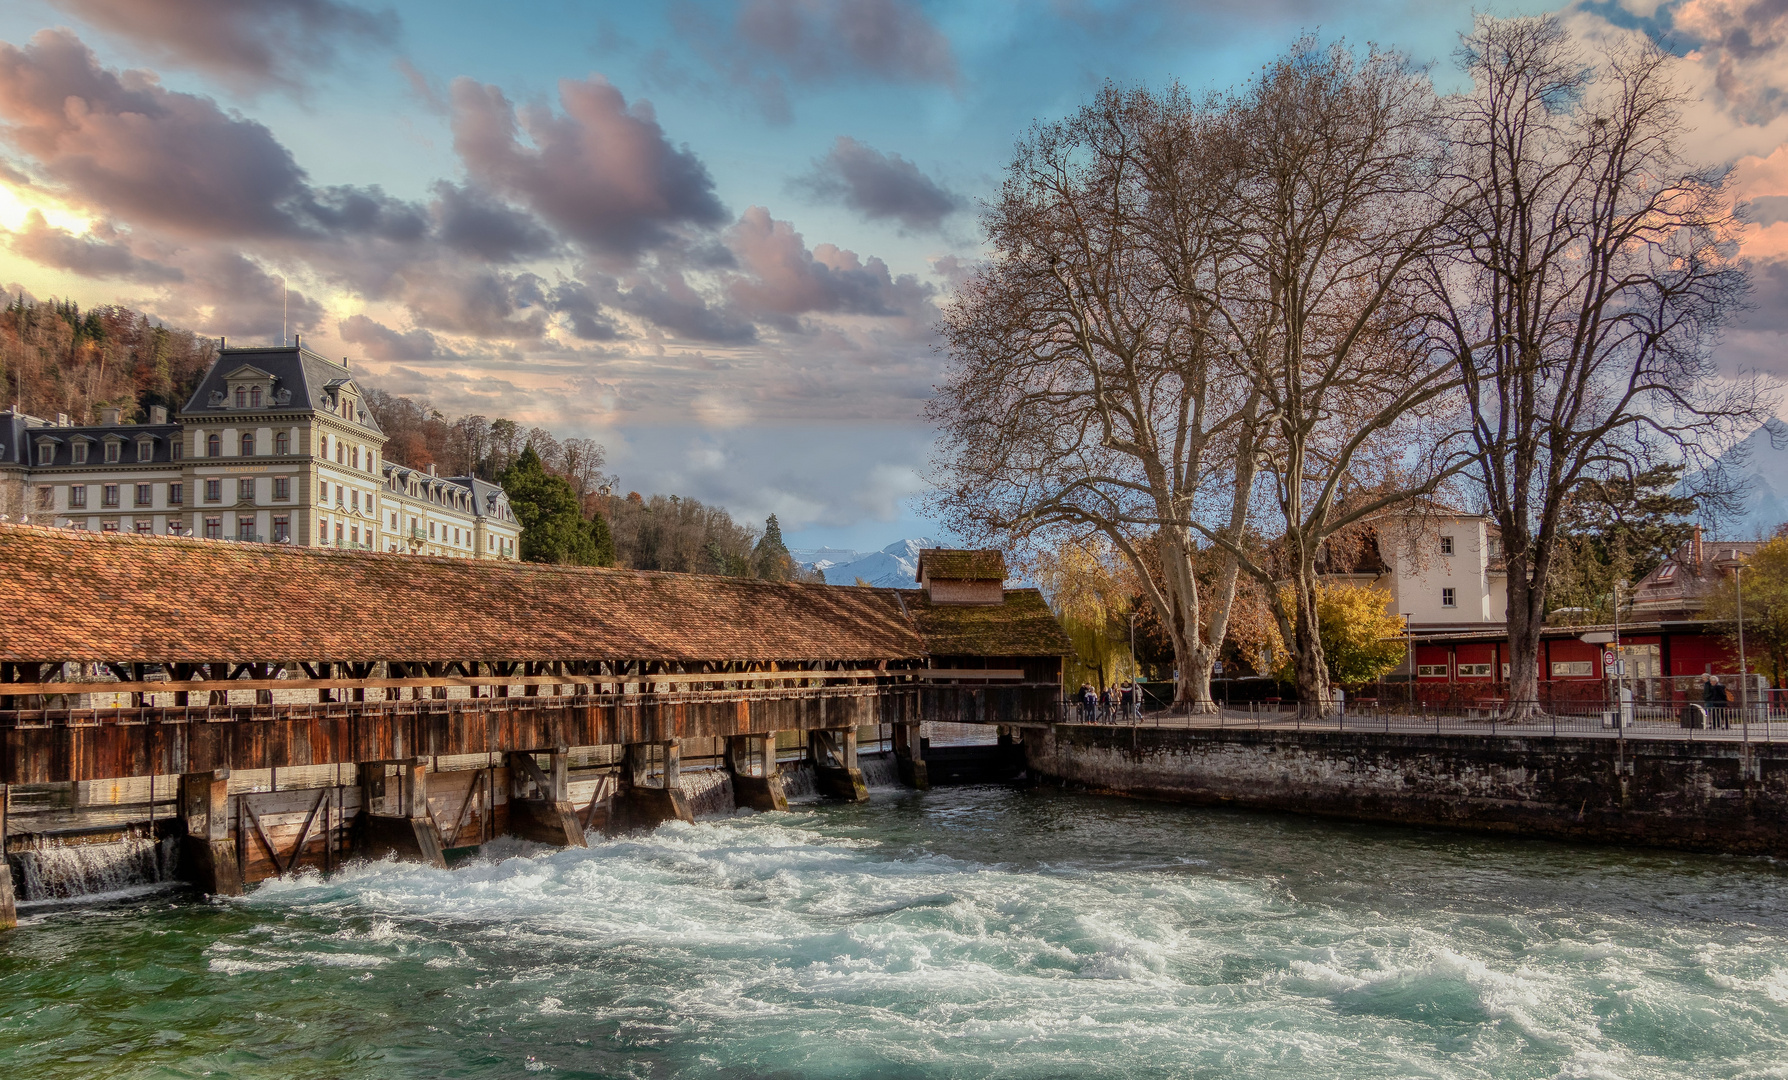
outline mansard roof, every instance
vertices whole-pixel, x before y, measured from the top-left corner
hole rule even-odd
[[[106,660],[114,662],[311,661],[582,660],[643,659],[671,661],[920,659],[933,652],[928,633],[955,656],[977,642],[996,648],[992,656],[1059,656],[1067,651],[1060,629],[1030,589],[1009,593],[1017,600],[963,612],[930,611],[921,599],[900,590],[393,554],[78,531],[0,524],[0,661]]]
[[[114,439],[130,444],[146,436],[155,441],[151,462],[138,462],[133,451],[121,462],[108,463],[90,457],[82,468],[116,468],[120,466],[168,462],[172,460],[172,445],[179,437],[180,425],[176,423],[146,424],[58,426],[44,425],[34,418],[12,413],[0,414],[0,465],[8,465],[49,468],[73,465],[73,447],[76,442],[85,442],[97,447],[103,440]],[[55,447],[55,456],[52,462],[41,466],[36,448],[45,439]]]
[[[180,411],[179,416],[190,419],[227,416],[233,411],[233,402],[226,396],[229,380],[263,375],[273,380],[276,393],[284,390],[288,396],[283,403],[264,402],[255,412],[304,414],[335,411],[328,392],[348,385],[358,392],[350,369],[300,345],[223,349],[201,380],[193,396]],[[363,405],[356,422],[368,431],[383,434],[374,417]],[[223,395],[223,405],[213,406],[214,395]],[[246,368],[251,374],[239,374]]]

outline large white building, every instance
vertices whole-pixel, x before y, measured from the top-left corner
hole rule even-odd
[[[1374,534],[1349,556],[1336,556],[1324,573],[1328,578],[1375,586],[1392,594],[1386,610],[1395,615],[1407,615],[1411,627],[1420,633],[1471,630],[1507,622],[1507,578],[1496,526],[1485,516],[1435,509],[1424,513],[1388,514],[1374,521]]]
[[[118,409],[104,409],[99,425],[71,425],[63,415],[52,421],[13,412],[0,413],[0,502],[31,523],[82,529],[196,536],[224,540],[330,546],[468,558],[516,559],[520,528],[501,488],[472,477],[444,477],[385,461],[385,440],[347,366],[298,346],[223,349],[175,419],[153,406],[142,422],[124,423]]]

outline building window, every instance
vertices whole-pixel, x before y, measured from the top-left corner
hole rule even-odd
[[[338,507],[345,505],[345,490],[342,485],[335,485],[335,501]]]
[[[169,519],[166,525],[166,534],[170,536],[178,536],[184,534],[184,523],[177,519]]]
[[[436,523],[431,521],[429,529],[429,535],[431,540],[436,538]]]
[[[107,533],[115,533],[119,531],[119,522],[115,521],[102,522],[102,532]]]
[[[398,527],[398,514],[394,512],[390,516],[390,528],[395,531]]]
[[[1461,664],[1459,668],[1459,677],[1476,677],[1489,678],[1491,673],[1491,664],[1487,663]]]
[[[138,441],[137,456],[138,462],[147,462],[152,460],[153,456],[153,441],[146,439]]]
[[[359,469],[360,465],[360,449],[359,445],[352,448],[351,461],[352,468]]]
[[[209,539],[222,539],[222,517],[206,517],[204,521],[205,537]]]
[[[168,501],[171,506],[178,506],[184,504],[184,484],[180,482],[175,482],[169,484],[169,490]]]
[[[290,453],[290,437],[288,432],[281,431],[275,434],[274,441],[274,453],[277,455],[286,455]]]
[[[338,521],[335,526],[335,539],[338,547],[345,541],[345,526]]]
[[[102,486],[102,507],[113,508],[120,506],[119,484],[107,484]]]
[[[258,541],[259,537],[255,532],[255,518],[245,516],[238,518],[238,530],[237,537],[238,541],[253,542]]]
[[[238,501],[245,502],[252,502],[255,498],[255,482],[253,478],[239,478],[238,485]]]
[[[71,462],[74,464],[85,464],[87,461],[87,455],[88,447],[86,443],[81,441],[76,441],[71,446]]]
[[[85,508],[87,504],[87,487],[83,485],[76,485],[69,489],[68,507],[77,509]],[[41,488],[40,493],[48,492],[50,488]],[[40,508],[47,509],[48,505],[40,505]]]
[[[1551,673],[1553,678],[1564,677],[1578,677],[1589,676],[1593,674],[1593,661],[1568,661],[1558,662],[1551,663]]]
[[[329,452],[329,443],[328,436],[325,434],[320,437],[320,458],[327,459]]]
[[[1435,665],[1418,665],[1417,671],[1418,677],[1446,677],[1448,673],[1447,666],[1443,664]]]
[[[206,457],[217,457],[221,456],[221,436],[217,433],[211,433],[206,436]]]
[[[121,455],[121,444],[116,440],[109,440],[106,442],[104,458],[107,463],[116,463],[120,461]]]
[[[205,502],[221,502],[221,479],[212,478],[205,481]]]
[[[350,491],[350,504],[355,511],[358,512],[360,502],[359,498],[360,494],[357,489]]]
[[[1449,556],[1454,554],[1454,537],[1450,536],[1440,536],[1440,554],[1444,556]]]
[[[328,526],[327,522],[319,522],[318,539],[320,544],[328,544]]]
[[[1453,588],[1443,588],[1441,591],[1441,603],[1444,608],[1452,608],[1456,606],[1456,590]]]
[[[137,519],[135,523],[135,532],[140,535],[153,535],[153,521],[150,519]]]
[[[262,404],[262,390],[259,386],[250,388],[250,406],[253,408],[260,408]]]
[[[272,542],[277,543],[290,543],[290,520],[288,515],[275,515],[272,520]]]
[[[254,455],[255,451],[255,436],[251,433],[244,433],[240,438],[240,456],[248,457]]]
[[[346,464],[345,448],[338,438],[335,445],[336,459],[338,464]]]
[[[290,500],[290,477],[279,476],[272,479],[272,499],[279,501]]]
[[[235,400],[236,408],[242,409],[247,407],[247,396],[245,387],[239,386],[235,388]]]
[[[174,438],[170,444],[170,460],[178,461],[183,459],[183,439],[179,438]]]
[[[353,526],[350,530],[350,540],[358,545],[360,537],[360,531],[358,526]]]
[[[135,506],[140,507],[152,507],[152,484],[140,483],[135,485]]]

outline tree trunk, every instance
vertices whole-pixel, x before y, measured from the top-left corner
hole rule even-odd
[[[1510,558],[1508,563],[1507,590],[1507,615],[1510,674],[1506,715],[1508,719],[1519,719],[1538,712],[1538,660],[1540,637],[1544,626],[1543,595],[1532,586],[1525,558]]]
[[[1211,668],[1216,654],[1216,647],[1209,642],[1203,622],[1198,584],[1192,565],[1187,537],[1178,529],[1164,526],[1158,536],[1157,552],[1161,565],[1165,597],[1172,609],[1164,621],[1169,628],[1174,645],[1176,669],[1175,705],[1184,705],[1193,713],[1209,713],[1215,710],[1210,691]]]
[[[1295,617],[1294,640],[1294,670],[1299,702],[1299,716],[1316,720],[1331,711],[1330,691],[1325,659],[1319,633],[1314,591],[1300,582],[1300,596]]]

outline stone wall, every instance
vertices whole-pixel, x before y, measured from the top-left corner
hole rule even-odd
[[[1788,856],[1788,746],[1681,740],[1501,737],[1454,735],[1122,728],[1061,725],[1025,731],[1026,764],[1035,778],[1090,790],[1173,801],[1270,809],[1366,821],[1426,825],[1510,834],[1707,851]]]

